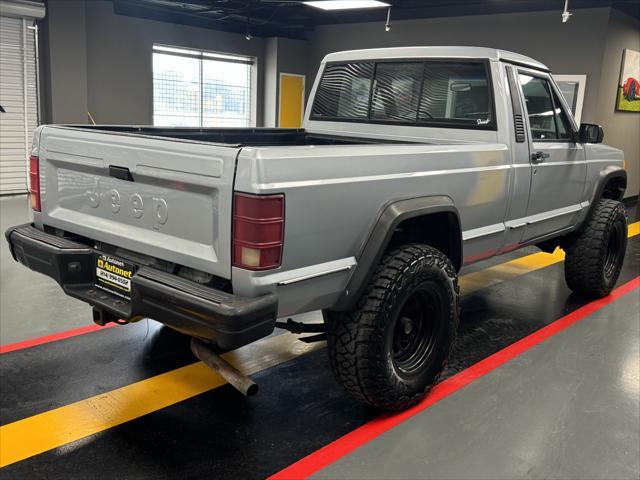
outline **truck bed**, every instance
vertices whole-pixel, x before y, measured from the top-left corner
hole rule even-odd
[[[348,146],[394,143],[380,140],[311,134],[303,129],[281,129],[259,128],[237,129],[167,128],[143,126],[112,126],[63,125],[40,127],[36,134],[42,191],[42,211],[34,217],[37,226],[57,229],[102,243],[107,250],[112,246],[126,251],[109,250],[114,254],[130,258],[129,252],[169,262],[169,270],[175,265],[227,279],[231,277],[231,219],[236,161],[243,147],[299,148],[307,145]]]
[[[67,125],[66,127],[77,129],[97,131],[104,133],[126,134],[140,136],[169,138],[212,143],[231,147],[254,146],[290,146],[313,145],[350,145],[380,143],[400,143],[395,141],[360,137],[346,137],[311,133],[303,129],[265,128],[205,128],[183,127],[171,127],[100,125]]]

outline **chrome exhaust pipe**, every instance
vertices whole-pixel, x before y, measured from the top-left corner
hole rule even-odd
[[[191,343],[191,347],[192,353],[206,365],[218,373],[231,385],[241,393],[246,396],[252,396],[256,394],[258,390],[258,385],[249,378],[223,359],[202,341],[192,336]]]

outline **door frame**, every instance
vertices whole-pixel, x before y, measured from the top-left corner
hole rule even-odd
[[[536,170],[540,168],[544,169],[554,166],[559,167],[563,165],[568,167],[574,165],[583,167],[586,181],[586,158],[574,161],[546,162],[539,164],[533,163],[532,154],[537,149],[533,147],[535,143],[549,144],[551,146],[560,144],[573,145],[574,150],[581,150],[584,156],[584,146],[579,140],[578,135],[579,127],[563,95],[551,74],[526,67],[516,66],[515,71],[519,95],[522,103],[529,147],[529,160],[531,171],[531,176],[528,205],[524,225],[525,229],[523,233],[522,241],[527,244],[539,237],[535,234],[531,235],[530,230],[535,231],[535,225],[548,225],[544,228],[548,233],[562,231],[572,227],[579,214],[586,206],[583,201],[582,192],[576,203],[562,206],[558,208],[532,214],[531,209],[532,201],[535,194]],[[554,108],[556,99],[560,102],[559,106],[566,116],[573,131],[571,139],[534,139],[532,133],[524,91],[519,81],[519,74],[529,75],[547,81],[552,93],[556,98],[551,98]],[[563,219],[568,219],[568,224],[562,225]],[[557,132],[557,124],[554,118],[554,123]]]
[[[277,126],[280,127],[281,125],[281,119],[282,111],[281,107],[282,97],[282,77],[285,76],[297,77],[302,78],[301,108],[301,113],[300,124],[302,124],[304,120],[305,108],[305,102],[306,80],[306,75],[290,73],[286,72],[279,72],[278,83],[278,119]]]

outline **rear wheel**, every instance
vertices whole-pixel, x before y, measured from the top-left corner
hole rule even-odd
[[[326,312],[328,351],[332,367],[336,377],[346,390],[355,397],[377,407],[389,410],[401,410],[411,407],[421,400],[436,381],[443,369],[454,340],[458,322],[458,289],[456,273],[448,258],[441,252],[428,246],[413,244],[396,249],[384,258],[355,309],[349,312]]]
[[[580,231],[566,242],[565,278],[568,285],[574,292],[591,297],[602,297],[608,295],[615,285],[621,270],[626,250],[627,240],[627,218],[625,208],[620,202],[609,199],[600,199],[595,206],[591,214]]]

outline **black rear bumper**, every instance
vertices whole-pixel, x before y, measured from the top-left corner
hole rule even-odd
[[[204,286],[178,276],[147,267],[140,267],[131,279],[131,301],[95,288],[95,259],[101,252],[80,243],[43,232],[30,224],[11,227],[5,234],[14,259],[33,270],[44,274],[56,280],[67,294],[92,305],[99,314],[129,321],[151,318],[188,334],[212,341],[224,349],[236,348],[268,335],[273,331],[277,314],[277,297],[273,294],[252,298],[239,296]]]

